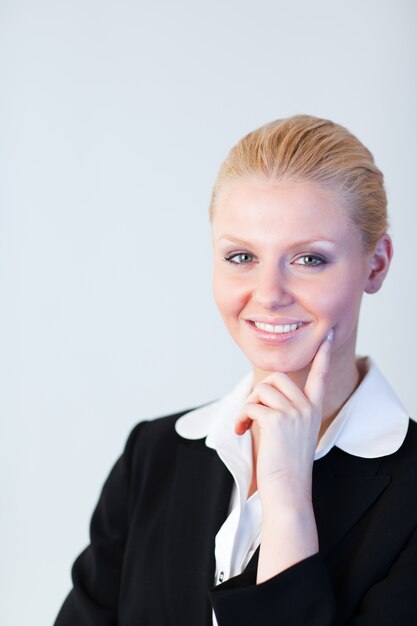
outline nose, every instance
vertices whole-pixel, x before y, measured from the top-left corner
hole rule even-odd
[[[292,294],[288,278],[283,270],[274,263],[269,266],[260,267],[259,270],[256,287],[254,291],[254,300],[266,310],[275,310],[289,305],[294,302],[294,298]]]

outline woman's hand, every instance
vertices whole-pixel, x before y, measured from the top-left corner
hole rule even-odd
[[[261,550],[258,568],[258,582],[265,580],[293,564],[318,551],[318,541],[311,499],[312,469],[317,439],[321,425],[323,402],[329,365],[332,330],[320,346],[313,360],[303,391],[285,373],[277,372],[264,379],[251,393],[235,425],[235,433],[242,434],[256,422],[254,436],[255,450],[257,447],[256,479],[263,510]]]

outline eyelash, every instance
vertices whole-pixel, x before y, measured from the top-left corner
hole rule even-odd
[[[323,257],[319,255],[313,254],[304,254],[299,257],[295,260],[295,264],[300,265],[307,267],[319,267],[327,264],[327,260]],[[296,263],[301,259],[309,259],[313,260],[313,263]]]
[[[225,261],[233,265],[244,265],[248,263],[250,261],[242,262],[238,262],[234,260],[237,257],[241,256],[245,256],[250,257],[251,261],[254,257],[250,254],[245,252],[241,252],[239,253],[234,253],[229,255],[225,257],[224,258]]]
[[[314,254],[304,254],[296,258],[293,262],[294,264],[305,267],[312,268],[320,267],[327,264],[327,260],[320,255]],[[239,253],[234,253],[224,257],[224,260],[232,265],[238,266],[241,265],[246,265],[253,260],[253,256],[246,252],[241,252]],[[250,261],[241,262],[237,262],[235,259],[240,256],[245,256],[250,258]],[[309,263],[297,263],[302,259],[309,259],[313,261]]]

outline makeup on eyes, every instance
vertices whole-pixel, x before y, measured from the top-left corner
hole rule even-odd
[[[227,239],[222,237],[217,240],[218,251],[225,260],[230,260],[232,257],[240,255],[247,255],[255,259],[264,255],[266,252],[276,254],[277,257],[285,257],[290,259],[294,257],[300,258],[310,256],[316,257],[323,262],[329,262],[330,258],[335,255],[339,245],[334,242],[329,240],[314,240],[297,242],[281,246],[278,244],[271,245],[269,251],[264,242],[261,246],[257,246],[255,242],[246,242],[239,239]],[[256,254],[257,249],[260,253]]]
[[[299,265],[300,267],[315,268],[323,267],[329,263],[329,259],[321,254],[310,251],[298,254],[294,259],[289,259],[290,264]],[[224,261],[233,265],[247,265],[257,260],[257,257],[251,253],[246,251],[234,251],[223,256]]]

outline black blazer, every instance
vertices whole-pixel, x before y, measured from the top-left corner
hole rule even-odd
[[[319,553],[298,563],[261,585],[256,585],[257,552],[244,573],[212,589],[214,577],[214,539],[228,512],[233,479],[214,451],[206,446],[204,439],[192,441],[181,438],[174,429],[178,414],[137,425],[130,435],[124,452],[117,462],[105,484],[91,523],[91,544],[77,559],[73,568],[73,587],[58,616],[54,626],[209,626],[213,604],[220,626],[326,626],[330,625],[369,626],[417,626],[417,424],[410,422],[406,439],[398,452],[382,458],[366,459],[352,456],[335,447],[323,458],[314,463],[313,496],[320,546]]]

